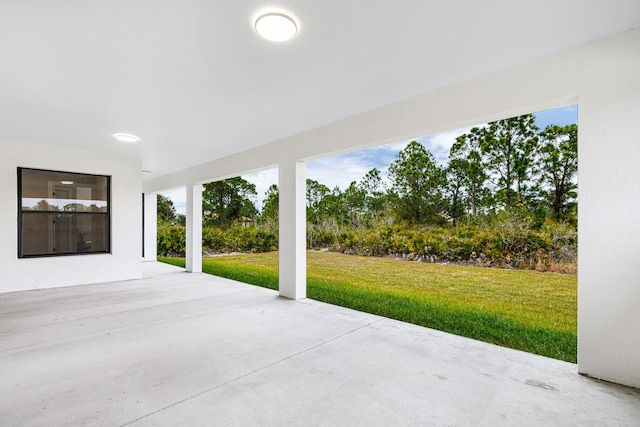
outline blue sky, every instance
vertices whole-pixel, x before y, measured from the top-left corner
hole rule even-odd
[[[406,140],[354,152],[314,160],[307,163],[307,178],[315,180],[331,188],[337,186],[343,190],[353,181],[360,181],[367,172],[373,168],[378,168],[385,173],[388,167],[396,157],[397,153],[405,147],[411,140]],[[458,136],[468,132],[472,127],[468,127],[416,138],[416,140],[424,145],[442,165],[446,164],[450,148]],[[536,125],[542,129],[551,124],[563,126],[577,123],[577,105],[575,104],[534,113]],[[278,178],[277,169],[271,169],[242,176],[247,180],[255,184],[258,195],[255,201],[257,208],[261,208],[266,190],[273,184],[277,184]],[[169,191],[161,193],[172,199],[178,213],[186,213],[186,199],[185,188]]]

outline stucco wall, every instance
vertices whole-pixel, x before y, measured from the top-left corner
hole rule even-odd
[[[592,84],[579,95],[579,196],[578,349],[579,371],[592,376],[640,388],[640,40],[636,37],[635,50],[625,53],[614,46],[599,53],[600,64],[591,64],[587,69]]]
[[[141,203],[141,168],[139,160],[113,158],[85,152],[51,148],[37,145],[19,144],[0,141],[0,213],[0,292],[5,292],[121,280],[141,277],[141,232],[142,216]],[[17,252],[17,167],[57,170],[111,176],[111,254],[99,254],[18,259]]]
[[[640,388],[640,29],[627,32],[428,93],[382,108],[371,111],[249,151],[210,162],[145,183],[147,191],[155,191],[195,182],[224,178],[275,165],[337,153],[481,123],[577,102],[579,110],[579,349],[579,371],[592,376]]]

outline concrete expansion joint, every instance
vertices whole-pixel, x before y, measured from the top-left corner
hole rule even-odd
[[[274,366],[303,354],[352,334],[384,320],[384,318],[380,318],[353,329],[322,342],[287,356],[268,364],[241,375],[215,386],[197,393],[157,410],[123,424],[119,427],[123,427],[131,425],[148,417],[164,411],[171,408],[188,401],[189,400],[203,395],[216,390],[230,384]]]

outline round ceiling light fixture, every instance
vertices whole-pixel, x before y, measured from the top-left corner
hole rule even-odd
[[[297,34],[297,26],[294,20],[290,17],[281,13],[270,13],[260,16],[255,23],[255,29],[258,34],[266,40],[279,42],[289,40]]]
[[[123,133],[118,133],[111,135],[117,140],[122,142],[133,143],[140,141],[139,137],[135,135]]]

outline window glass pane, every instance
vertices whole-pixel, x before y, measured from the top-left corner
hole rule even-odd
[[[110,252],[109,177],[76,173],[18,168],[20,183],[18,196],[21,202],[19,209],[19,257],[89,253]]]
[[[107,212],[108,206],[108,177],[64,172],[22,169],[21,204],[22,211],[54,211],[77,212]]]
[[[31,214],[27,215],[23,214],[22,217],[21,240],[22,244],[22,251],[21,256],[26,255],[37,255],[53,253],[53,215],[41,214]]]
[[[65,213],[46,213],[35,212],[23,214],[21,235],[22,241],[22,256],[62,254],[101,252],[108,252],[107,225],[108,215],[100,215]]]

